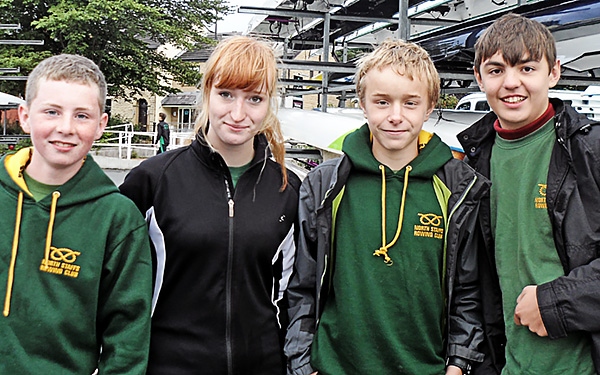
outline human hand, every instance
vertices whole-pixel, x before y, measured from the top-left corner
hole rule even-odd
[[[537,300],[537,285],[529,285],[524,287],[517,299],[517,304],[515,308],[514,319],[515,324],[528,327],[530,331],[541,337],[546,337],[548,334],[543,322]]]
[[[459,367],[451,365],[448,365],[446,369],[446,375],[463,375],[462,371]]]
[[[310,374],[311,375],[318,375],[318,371],[316,371]]]

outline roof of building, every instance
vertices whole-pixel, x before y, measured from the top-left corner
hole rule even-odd
[[[161,101],[161,105],[164,107],[171,107],[196,106],[198,98],[200,94],[199,90],[189,92],[182,92],[174,94],[170,94]]]
[[[210,56],[214,49],[214,46],[210,46],[204,45],[196,49],[184,51],[179,57],[182,61],[195,62],[206,62]]]

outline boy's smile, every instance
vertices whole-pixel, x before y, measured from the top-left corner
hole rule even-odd
[[[31,138],[34,148],[32,159],[26,170],[31,177],[45,184],[56,185],[62,184],[75,175],[80,168],[82,161],[91,148],[93,142],[101,136],[108,120],[107,114],[101,112],[99,104],[99,87],[72,82],[49,80],[42,79],[39,83],[37,95],[29,105],[22,105],[19,109],[19,116],[23,130],[31,134]]]
[[[525,58],[514,66],[509,65],[504,59],[500,51],[482,62],[479,71],[475,73],[479,86],[486,95],[489,104],[498,117],[501,126],[506,129],[517,129],[529,124],[541,116],[548,107],[548,90],[555,86],[560,77],[560,65],[558,61],[549,70],[549,65],[545,57],[539,61],[535,61]]]
[[[364,80],[365,93],[361,101],[361,106],[366,116],[369,128],[373,136],[373,154],[378,161],[395,170],[399,170],[417,156],[417,139],[424,123],[433,109],[428,93],[426,84],[418,78],[412,80],[405,76],[397,73],[389,66],[382,69],[372,69],[365,75]]]

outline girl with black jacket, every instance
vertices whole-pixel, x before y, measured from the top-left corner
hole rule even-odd
[[[287,325],[285,293],[295,254],[294,234],[300,179],[285,168],[283,144],[279,121],[274,113],[277,75],[276,59],[272,50],[266,43],[246,37],[235,37],[221,42],[208,60],[202,86],[202,98],[195,138],[190,145],[151,158],[132,170],[121,187],[121,191],[133,200],[146,217],[154,250],[155,279],[150,356],[147,374],[241,374],[280,375],[285,372],[282,345],[283,331]]]

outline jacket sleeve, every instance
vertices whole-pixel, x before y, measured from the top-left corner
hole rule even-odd
[[[144,217],[149,209],[154,205],[154,196],[155,182],[158,178],[158,174],[163,172],[163,166],[152,162],[156,161],[151,158],[143,162],[138,166],[131,170],[126,176],[124,181],[119,187],[121,193],[133,201]]]
[[[297,243],[297,253],[294,266],[294,271],[288,288],[289,308],[288,313],[290,321],[286,335],[284,349],[287,359],[288,375],[305,375],[313,372],[310,363],[310,347],[314,336],[316,319],[315,310],[317,284],[316,271],[317,238],[315,197],[312,189],[311,180],[313,176],[309,174],[302,183],[299,193],[299,206],[298,210],[299,232]]]
[[[576,135],[570,139],[570,150],[573,168],[576,179],[578,194],[571,194],[570,200],[579,198],[580,202],[566,206],[564,215],[577,215],[576,224],[571,224],[568,219],[563,220],[563,237],[569,238],[568,233],[589,233],[588,237],[581,234],[578,238],[580,243],[564,243],[565,250],[570,261],[574,263],[576,256],[594,259],[586,264],[575,267],[566,275],[538,286],[537,295],[541,316],[550,338],[559,338],[567,336],[570,332],[581,331],[600,334],[600,320],[597,315],[600,310],[600,169],[600,125],[595,123],[589,127],[589,133]],[[582,212],[574,212],[573,207],[581,207]]]
[[[484,337],[482,310],[478,270],[478,252],[480,248],[482,236],[477,232],[479,228],[478,218],[481,196],[475,196],[486,192],[488,188],[482,188],[463,203],[463,210],[457,210],[454,214],[453,225],[448,230],[459,231],[460,235],[449,237],[461,243],[448,244],[448,248],[455,245],[458,249],[456,263],[455,278],[450,306],[448,329],[448,357],[459,357],[472,362],[482,362],[484,358],[481,347]]]
[[[116,222],[114,226],[118,232],[133,226],[126,221],[133,221],[138,224],[124,236],[116,237],[116,243],[107,249],[100,286],[100,296],[97,318],[97,329],[101,338],[102,353],[98,366],[98,375],[119,374],[145,374],[149,352],[151,303],[152,291],[152,273],[151,256],[146,225],[142,218],[131,204],[132,213],[120,223]]]
[[[560,277],[550,282],[539,285],[537,289],[537,298],[541,315],[548,334],[551,339],[566,337],[570,332],[583,331],[594,333],[600,333],[600,320],[597,315],[600,308],[600,259],[596,259],[587,265],[578,267],[571,271],[568,275]]]

